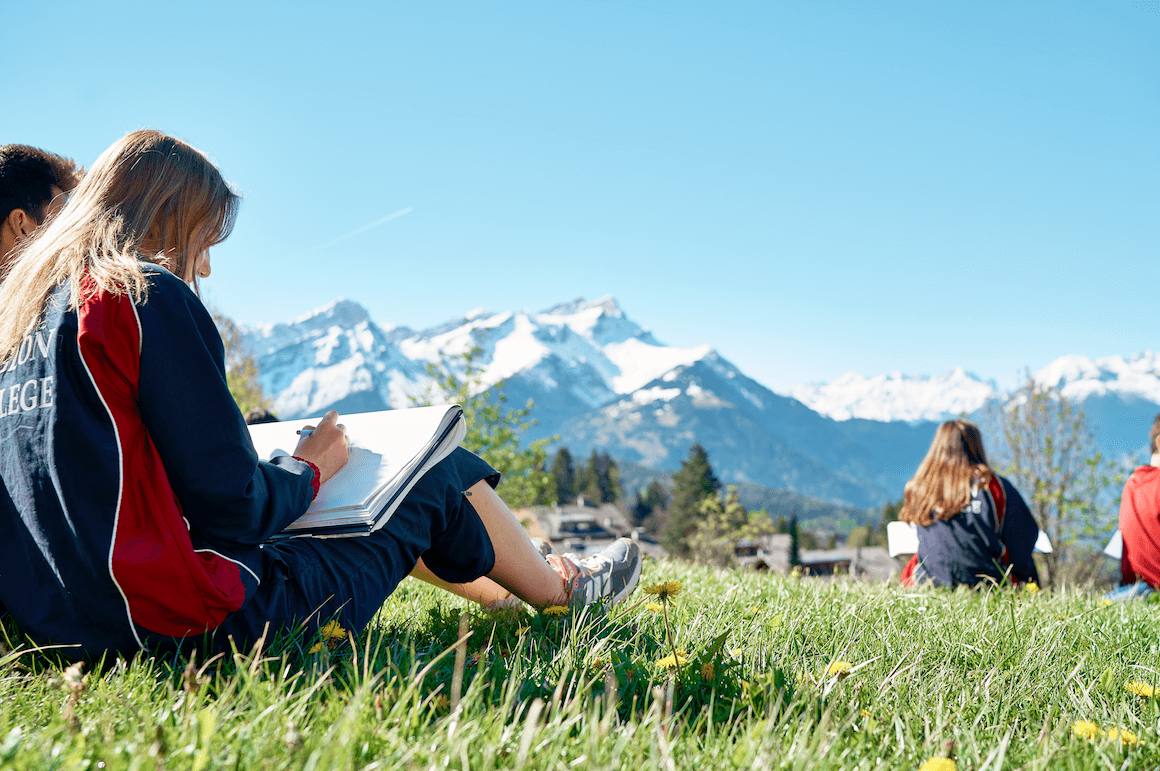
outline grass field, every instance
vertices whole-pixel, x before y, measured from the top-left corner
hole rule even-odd
[[[1160,704],[1124,684],[1160,685],[1160,623],[1153,603],[1106,604],[1082,591],[903,591],[900,587],[721,571],[675,563],[648,563],[642,585],[679,580],[682,589],[667,606],[681,665],[676,671],[658,598],[639,591],[628,604],[602,614],[489,616],[411,581],[388,602],[371,630],[351,644],[347,639],[276,641],[260,654],[204,663],[143,658],[81,675],[52,664],[46,655],[15,651],[0,664],[0,768],[176,769],[603,768],[630,769],[919,769],[932,758],[951,756],[959,769],[1152,769],[1160,767]],[[464,622],[471,637],[456,647]]]

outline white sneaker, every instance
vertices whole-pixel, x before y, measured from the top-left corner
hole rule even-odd
[[[641,553],[638,546],[629,538],[620,538],[597,554],[582,559],[574,553],[547,556],[547,561],[563,577],[570,605],[585,606],[601,600],[607,600],[609,605],[614,605],[624,600],[635,588],[639,581],[642,567]]]

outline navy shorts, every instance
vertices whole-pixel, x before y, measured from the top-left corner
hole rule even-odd
[[[228,650],[230,636],[240,651],[248,648],[268,629],[267,639],[301,627],[309,639],[322,624],[335,619],[346,630],[356,634],[364,628],[401,581],[413,570],[419,556],[436,576],[454,584],[468,582],[488,574],[494,566],[495,552],[482,522],[464,492],[483,479],[495,488],[501,476],[487,463],[469,451],[459,448],[421,477],[386,524],[369,536],[325,539],[296,538],[265,545],[262,550],[265,560],[260,586],[247,605],[229,616],[212,634],[212,648]]]

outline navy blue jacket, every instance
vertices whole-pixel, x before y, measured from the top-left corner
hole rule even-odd
[[[916,582],[929,581],[941,586],[974,585],[987,580],[1001,581],[1008,567],[1012,578],[1018,582],[1039,581],[1032,554],[1040,530],[1021,495],[1007,479],[994,475],[990,484],[973,489],[971,500],[964,510],[946,520],[938,520],[927,526],[918,526],[919,549],[914,577]]]
[[[39,644],[68,645],[65,655],[79,657],[137,650],[150,639],[195,636],[217,626],[228,614],[241,608],[256,591],[264,562],[259,545],[303,513],[311,503],[313,472],[307,463],[286,457],[271,463],[258,461],[243,418],[227,389],[222,341],[207,310],[188,286],[161,266],[142,264],[150,289],[146,301],[136,305],[130,297],[89,290],[78,309],[67,310],[67,286],[59,287],[50,297],[41,324],[0,371],[0,528],[0,599],[25,633]]]

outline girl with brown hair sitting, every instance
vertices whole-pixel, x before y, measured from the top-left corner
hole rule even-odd
[[[994,473],[988,464],[979,429],[975,424],[962,420],[952,420],[940,425],[929,450],[914,476],[907,482],[899,520],[917,525],[919,550],[904,572],[902,582],[906,585],[927,582],[940,586],[1038,582],[1038,576],[1032,555],[1039,529],[1021,495],[1009,481]]]

